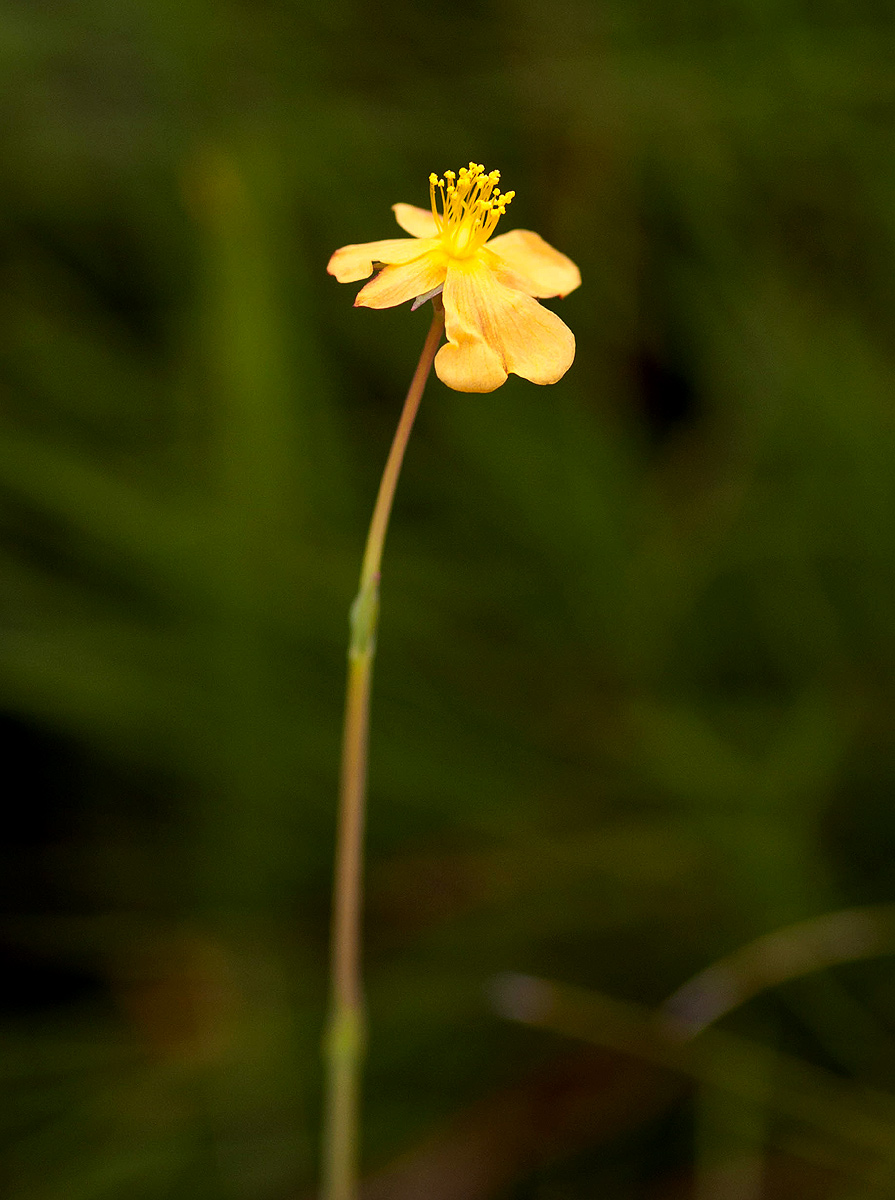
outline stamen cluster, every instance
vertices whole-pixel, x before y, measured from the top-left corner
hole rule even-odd
[[[459,174],[446,170],[442,179],[433,173],[429,177],[431,210],[446,251],[453,257],[467,257],[480,248],[492,234],[500,218],[515,195],[514,191],[503,193],[497,187],[501,173],[495,170],[485,174],[483,165],[470,162],[468,167],[461,168]],[[440,193],[441,211],[439,211],[437,193]]]

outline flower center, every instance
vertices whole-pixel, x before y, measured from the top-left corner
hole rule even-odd
[[[452,257],[468,257],[481,247],[493,233],[499,219],[515,195],[513,191],[501,193],[497,186],[500,176],[499,170],[485,174],[483,165],[471,162],[467,168],[461,168],[458,174],[446,170],[442,179],[433,173],[429,176],[431,209],[445,249]],[[437,210],[440,196],[441,211]]]

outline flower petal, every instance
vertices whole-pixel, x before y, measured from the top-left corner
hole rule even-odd
[[[448,266],[443,296],[448,344],[441,348],[435,360],[436,373],[443,382],[456,390],[468,392],[485,392],[493,390],[504,382],[509,371],[538,384],[554,383],[566,372],[574,359],[575,341],[573,334],[557,316],[523,291],[516,290],[500,282],[484,254],[480,253],[464,260],[452,259]]]
[[[396,220],[400,227],[415,237],[422,238],[432,238],[438,236],[438,231],[433,214],[430,209],[425,209],[404,203],[396,203],[392,207]]]
[[[573,261],[555,249],[535,232],[518,229],[492,238],[487,244],[487,250],[495,254],[509,270],[508,275],[495,265],[495,269],[504,282],[537,297],[565,296],[581,285],[580,271]]]
[[[423,255],[437,243],[435,239],[422,240],[417,238],[398,238],[345,246],[335,252],[329,261],[327,271],[343,283],[354,282],[368,277],[372,272],[376,263],[393,264],[403,263]]]
[[[498,354],[474,333],[458,329],[455,324],[450,342],[439,349],[434,362],[436,374],[445,385],[460,392],[481,393],[493,391],[507,380],[507,373]]]
[[[418,240],[415,245],[422,247],[433,247],[412,261],[387,266],[359,292],[355,300],[355,305],[376,308],[385,308],[397,305],[438,288],[444,282],[448,257],[441,248],[440,242],[432,240]]]

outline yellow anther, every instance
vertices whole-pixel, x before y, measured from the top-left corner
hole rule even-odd
[[[443,178],[433,174],[429,175],[431,206],[438,234],[447,253],[455,258],[465,258],[475,253],[490,237],[514,193],[502,193],[497,185],[501,174],[496,170],[486,174],[483,165],[470,161],[468,167],[461,167],[457,173],[445,170]]]

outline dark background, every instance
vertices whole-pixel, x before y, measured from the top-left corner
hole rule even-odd
[[[427,312],[358,310],[324,267],[337,246],[398,235],[389,205],[426,202],[428,173],[478,160],[518,194],[500,229],[533,228],[580,264],[584,286],[554,307],[578,337],[574,367],[550,389],[515,379],[487,397],[452,393],[432,378],[411,443],[386,552],[372,735],[366,964],[370,1026],[363,1142],[372,1195],[387,1200],[879,1197],[895,1196],[895,982],[886,909],[874,909],[878,941],[852,965],[802,970],[739,1007],[723,1026],[827,1072],[797,1083],[806,1112],[785,1111],[773,1065],[746,1096],[733,1062],[721,1072],[732,1092],[599,1048],[613,1037],[595,1020],[585,1042],[509,1020],[494,976],[521,971],[652,1008],[719,957],[792,922],[895,899],[895,609],[893,10],[888,0],[503,0],[443,3],[10,0],[0,16],[0,734],[5,785],[0,834],[0,1194],[13,1200],[277,1200],[311,1195],[316,1177],[330,880],[347,621],[375,487],[428,322]],[[865,1085],[885,1093],[872,1137],[861,1117]],[[833,1111],[811,1118],[824,1086],[839,1080]]]

